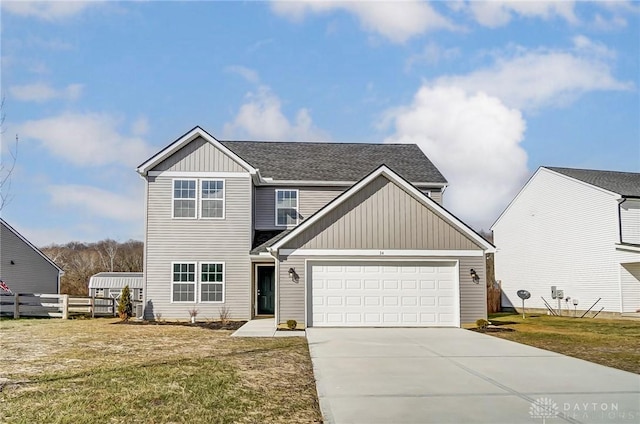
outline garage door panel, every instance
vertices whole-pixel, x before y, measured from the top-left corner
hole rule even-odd
[[[449,266],[439,265],[408,264],[378,265],[358,263],[346,263],[341,265],[312,264],[310,270],[311,312],[312,326],[457,326],[457,290],[453,264]]]

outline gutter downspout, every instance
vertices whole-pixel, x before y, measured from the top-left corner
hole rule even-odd
[[[621,207],[623,203],[627,201],[627,198],[623,197],[621,202],[619,198],[618,201],[618,217],[619,237],[619,241],[622,245],[623,241],[622,231],[621,214]]]

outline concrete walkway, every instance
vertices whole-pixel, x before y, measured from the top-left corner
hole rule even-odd
[[[518,423],[640,423],[640,376],[547,351],[461,329],[432,328],[428,329],[333,329],[309,328],[307,333],[322,412],[326,423],[497,423],[513,424]]]
[[[263,319],[255,319],[249,321],[231,335],[231,337],[305,337],[305,331],[277,331],[275,325],[275,319],[271,318],[265,318]]]

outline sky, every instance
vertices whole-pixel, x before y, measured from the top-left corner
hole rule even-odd
[[[290,2],[1,2],[1,88],[3,97],[2,162],[5,174],[17,145],[17,160],[10,182],[1,188],[11,201],[0,211],[3,218],[38,246],[74,241],[91,242],[107,238],[123,241],[144,238],[144,180],[135,172],[138,165],[198,124],[220,140],[316,141],[418,144],[450,182],[444,196],[445,207],[477,230],[487,230],[539,165],[640,172],[640,3],[631,2],[536,1],[360,2],[309,1]]]

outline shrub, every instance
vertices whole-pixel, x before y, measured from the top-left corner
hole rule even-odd
[[[219,315],[220,321],[223,326],[227,324],[229,321],[230,313],[230,309],[225,305],[219,308]]]
[[[488,327],[489,323],[487,320],[483,319],[478,319],[476,322],[477,329],[484,330]]]
[[[118,313],[121,319],[125,321],[129,319],[132,315],[132,305],[131,294],[129,286],[127,284],[124,288],[121,294],[120,298],[118,302]]]
[[[294,330],[297,326],[297,321],[295,320],[288,320],[286,323],[288,328],[291,330]]]

